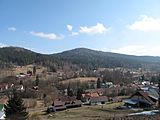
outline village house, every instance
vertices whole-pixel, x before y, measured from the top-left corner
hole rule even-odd
[[[148,94],[148,97],[155,103],[153,104],[157,106],[158,105],[159,95],[159,91],[158,87],[150,86],[151,87],[147,87],[143,90]],[[141,89],[142,89],[142,88],[141,87]]]
[[[15,76],[18,78],[25,78],[26,76],[26,74],[24,73],[20,73]]]
[[[158,91],[156,88],[150,87],[146,89],[144,89],[144,88],[140,90],[135,93],[128,99],[124,100],[124,105],[128,107],[137,108],[145,108],[152,107],[156,107],[156,104],[157,106],[159,96]]]
[[[53,103],[51,108],[49,108],[53,110],[51,111],[54,112],[64,110],[66,109],[65,102],[63,102],[59,100],[55,100]]]
[[[3,91],[8,90],[14,88],[19,91],[24,91],[24,86],[23,85],[19,85],[9,84],[11,85],[7,84],[0,84],[0,92],[5,92]]]
[[[109,99],[105,96],[103,96],[103,93],[106,91],[102,88],[98,89],[94,89],[86,90],[84,94],[82,94],[82,98],[83,104],[90,105],[96,105],[105,104],[108,100]]]
[[[113,87],[113,82],[106,82],[101,84],[101,88],[108,88]]]
[[[149,81],[143,81],[141,84],[145,86],[150,85],[151,85],[151,82]]]
[[[90,105],[100,105],[105,104],[108,100],[109,99],[105,96],[98,96],[96,97],[90,97],[89,102]]]
[[[62,96],[58,98],[59,99],[54,100],[52,106],[48,107],[47,112],[54,112],[64,110],[71,108],[81,107],[82,106],[82,102],[81,101],[76,99],[76,97],[72,96],[74,97],[66,96]]]
[[[65,104],[66,108],[70,108],[81,107],[82,103],[81,100],[77,100],[75,96],[72,97],[68,96],[62,96],[58,99],[61,101],[66,103]]]

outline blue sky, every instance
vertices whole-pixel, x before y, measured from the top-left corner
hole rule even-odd
[[[17,46],[26,48],[41,53],[50,54],[81,47],[104,51],[136,55],[147,55],[160,56],[160,46],[159,48],[160,40],[160,1],[158,0],[0,0],[0,47],[11,46]]]

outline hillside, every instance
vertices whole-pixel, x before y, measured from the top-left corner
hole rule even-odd
[[[158,63],[160,63],[160,57],[146,56],[139,56],[127,55],[114,53],[108,52],[97,51],[84,48],[77,48],[72,50],[63,52],[52,56],[54,56],[54,57],[58,56],[58,57],[67,61],[69,61],[73,63],[74,64],[78,64],[82,66],[97,67],[120,67],[133,68],[137,68],[141,67],[150,68],[158,67]]]
[[[126,55],[108,52],[97,51],[84,48],[79,48],[71,50],[56,54],[49,55],[39,54],[41,53],[36,53],[32,51],[23,48],[13,47],[6,47],[4,48],[0,48],[0,61],[1,65],[0,66],[2,68],[11,65],[20,65],[36,64],[40,64],[46,66],[54,65],[55,66],[65,65],[67,63],[71,64],[75,64],[79,66],[89,68],[108,67],[117,67],[136,68],[142,67],[147,68],[152,68],[157,69],[159,68],[160,58],[160,57],[144,56],[140,56]]]
[[[0,51],[0,60],[7,63],[11,63],[19,65],[28,64],[33,63],[38,55],[38,54],[35,53],[26,49],[15,47],[8,47],[4,48],[1,48]]]
[[[34,64],[40,64],[44,66],[50,65],[50,63],[56,63],[56,59],[55,61],[52,56],[48,55],[40,54],[41,53],[36,53],[32,51],[22,48],[16,47],[3,47],[5,48],[0,48],[0,68],[9,67],[12,65],[25,66],[25,65]],[[58,62],[58,59],[57,60]]]

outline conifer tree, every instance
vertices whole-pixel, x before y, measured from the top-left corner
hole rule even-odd
[[[26,108],[23,103],[23,101],[19,93],[15,90],[14,90],[10,93],[12,94],[8,96],[9,98],[8,103],[3,107],[6,109],[4,109],[6,117],[6,120],[26,120],[28,117],[28,112],[26,112]]]
[[[100,78],[98,78],[97,83],[97,88],[101,88],[101,82]]]
[[[67,95],[71,97],[74,96],[73,91],[70,87],[70,82],[67,89]]]
[[[38,86],[39,84],[39,76],[38,75],[36,76],[35,85]]]
[[[33,74],[35,77],[36,73],[36,66],[34,66],[33,69]]]
[[[77,93],[77,99],[80,100],[81,100],[83,92],[83,89],[82,88],[78,88]]]

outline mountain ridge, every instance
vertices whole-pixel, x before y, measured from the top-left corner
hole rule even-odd
[[[137,68],[147,66],[148,68],[151,67],[158,67],[160,62],[160,57],[154,56],[144,56],[128,55],[116,53],[93,50],[86,48],[77,48],[59,53],[53,54],[45,54],[37,53],[27,49],[18,47],[3,47],[5,48],[0,48],[0,60],[1,64],[9,64],[24,65],[36,63],[37,64],[49,65],[53,63],[54,63],[57,65],[64,63],[69,63],[78,65],[82,67],[98,68],[99,67],[120,67],[133,68]]]

